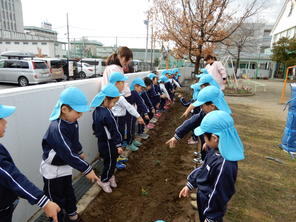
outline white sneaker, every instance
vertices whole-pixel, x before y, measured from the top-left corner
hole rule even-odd
[[[115,181],[115,176],[114,175],[109,179],[110,185],[112,188],[116,188],[117,186],[116,179]]]
[[[110,193],[112,192],[112,190],[110,186],[110,182],[103,182],[100,180],[96,183],[105,191],[103,192]]]

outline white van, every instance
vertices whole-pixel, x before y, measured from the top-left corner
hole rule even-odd
[[[44,82],[48,82],[52,81],[51,73],[50,72],[48,67],[44,61],[36,60],[25,60],[7,59],[3,59],[1,60],[0,61],[0,82],[12,83],[16,83],[20,86],[26,86],[30,84],[36,84]]]
[[[106,66],[105,60],[103,59],[86,58],[81,59],[78,63],[85,63],[89,64],[89,65],[94,67],[94,72],[96,76],[102,76]]]
[[[44,61],[47,65],[49,69],[51,74],[52,74],[52,79],[58,81],[58,82],[64,80],[64,76],[63,63],[61,59],[53,58],[34,58],[34,60],[39,60]]]

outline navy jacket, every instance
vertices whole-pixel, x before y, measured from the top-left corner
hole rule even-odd
[[[174,89],[173,85],[169,82],[167,82],[166,81],[165,86],[169,94],[172,94]]]
[[[160,104],[160,96],[159,92],[156,91],[156,87],[154,85],[153,83],[151,89],[150,88],[147,92],[147,94],[151,101],[154,107],[154,109],[159,102]]]
[[[78,156],[82,153],[82,147],[79,141],[79,129],[78,122],[68,122],[62,119],[52,120],[47,131],[42,140],[43,153],[42,160],[48,164],[55,166],[59,166],[68,165],[75,169],[80,171],[85,175],[89,173],[93,168],[85,161]],[[45,174],[42,175],[47,178]],[[54,170],[54,168],[51,169]]]
[[[144,90],[141,95],[141,96],[143,99],[147,108],[149,109],[149,112],[151,112],[151,111],[154,107],[154,106],[148,95],[147,91]]]
[[[122,137],[119,131],[117,123],[113,115],[112,111],[107,108],[100,106],[98,107],[97,107],[93,113],[93,123],[92,127],[94,132],[94,134],[98,139],[99,143],[101,141],[110,141],[117,147],[121,147],[122,145]]]
[[[127,96],[126,99],[130,104],[135,105],[137,106],[137,110],[140,115],[145,115],[149,113],[149,110],[146,105],[143,99],[139,94],[139,93],[134,90],[133,91],[132,89],[131,94],[128,98]]]
[[[205,205],[206,207],[203,213],[207,219],[213,220],[215,221],[223,218],[226,211],[227,204],[230,199],[235,192],[235,185],[237,174],[238,166],[236,161],[228,161],[224,159],[221,155],[212,149],[209,149],[206,156],[204,163],[201,167],[197,168],[189,174],[188,178],[187,187],[190,189],[198,188],[198,195],[203,195],[206,199],[207,203]]]
[[[159,84],[153,84],[156,94],[161,95],[162,95],[162,92],[160,88]]]
[[[174,137],[178,140],[182,139],[187,133],[193,130],[199,126],[200,126],[201,122],[206,114],[202,111],[200,111],[200,113],[192,115],[189,119],[185,120],[182,125],[178,127],[175,131],[175,133]]]
[[[23,198],[28,200],[30,204],[36,204],[40,207],[45,206],[49,200],[40,189],[39,189],[26,178],[18,169],[14,163],[9,153],[4,146],[0,143],[0,211],[7,208],[19,197]]]

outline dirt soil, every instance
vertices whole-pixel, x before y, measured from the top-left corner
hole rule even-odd
[[[99,195],[83,214],[83,219],[88,222],[121,222],[125,221],[136,222],[163,220],[173,222],[195,221],[196,214],[192,208],[188,199],[179,199],[178,194],[180,190],[186,183],[187,174],[193,169],[194,165],[192,161],[193,157],[194,146],[188,146],[185,139],[174,149],[168,148],[164,142],[173,136],[175,128],[182,123],[183,119],[179,118],[185,108],[179,103],[175,103],[168,112],[163,114],[155,129],[149,131],[150,138],[144,142],[139,151],[133,153],[129,156],[128,169],[116,173],[119,187],[110,194],[102,192]]]
[[[224,222],[276,222],[281,221],[296,222],[295,200],[296,196],[296,179],[295,175],[296,163],[289,155],[277,147],[280,143],[287,113],[282,111],[282,105],[277,104],[281,91],[282,81],[263,81],[266,85],[266,91],[258,90],[255,96],[242,98],[226,97],[233,111],[236,127],[244,144],[246,159],[239,162],[239,169],[236,187],[236,193],[228,204],[228,209]],[[128,169],[116,174],[119,182],[119,187],[111,194],[101,193],[87,209],[82,218],[88,222],[150,222],[161,219],[167,222],[181,222],[196,221],[196,213],[191,208],[189,199],[179,199],[178,194],[186,181],[187,174],[193,169],[192,154],[195,148],[186,144],[186,138],[174,149],[170,149],[163,143],[173,135],[176,127],[182,123],[183,119],[178,118],[185,109],[177,102],[173,108],[163,115],[155,130],[149,132],[151,138],[143,144],[140,150],[129,157]],[[280,159],[283,164],[266,158],[271,157]]]

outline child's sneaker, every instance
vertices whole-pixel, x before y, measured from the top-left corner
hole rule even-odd
[[[120,156],[117,158],[117,162],[121,162],[124,163],[128,162],[128,158],[126,157]]]
[[[190,140],[189,142],[188,140],[188,145],[193,145],[198,144],[198,140]]]
[[[196,200],[194,201],[190,201],[190,203],[193,209],[196,210],[198,209],[197,205],[197,201]]]
[[[142,143],[136,140],[135,141],[134,139],[132,144],[136,146],[137,146],[137,147],[142,145]]]
[[[161,113],[159,112],[154,115],[159,118],[161,115]]]
[[[157,122],[158,120],[156,118],[152,118],[150,121],[150,123],[154,123],[153,124]],[[156,114],[155,113],[155,115],[156,115]]]
[[[104,192],[109,193],[113,192],[112,191],[111,187],[110,186],[110,182],[102,182],[100,179],[98,182],[97,180],[97,184],[102,188]]]
[[[149,138],[149,135],[145,133],[141,133],[143,134],[139,134],[138,136],[143,139],[145,140]]]
[[[126,147],[128,145],[127,142],[128,141],[123,141],[122,146],[122,147]]]
[[[204,162],[205,161],[203,161],[199,158],[194,158],[193,161],[194,163],[202,165]]]
[[[121,162],[117,162],[116,164],[116,168],[119,170],[125,169],[126,167],[126,165]]]
[[[156,126],[154,124],[150,123],[146,126],[148,129],[152,129]]]
[[[132,143],[133,144],[128,145],[126,148],[132,151],[137,151],[139,148]]]
[[[85,222],[78,214],[78,218],[76,220],[72,220],[67,216],[64,217],[64,221],[67,222]]]
[[[114,174],[109,180],[111,188],[112,187],[113,188],[117,188],[117,185]]]

